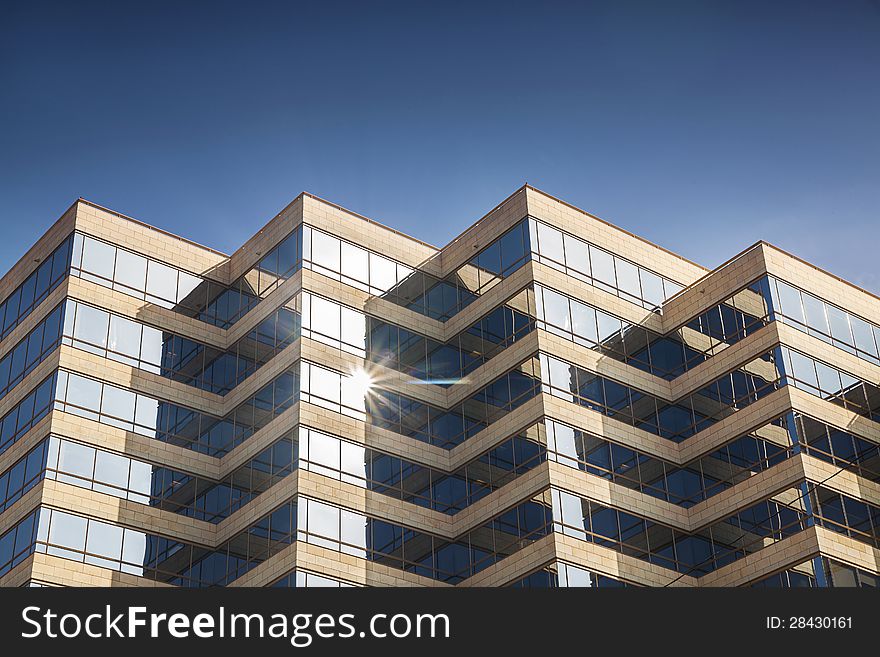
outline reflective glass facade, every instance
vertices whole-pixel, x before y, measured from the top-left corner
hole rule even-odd
[[[229,257],[81,202],[36,246],[33,262],[17,266],[0,283],[0,586],[159,582],[174,586],[345,587],[375,585],[556,587],[727,586],[786,587],[877,586],[877,566],[861,556],[880,544],[880,301],[763,243],[710,272],[532,189],[524,188],[442,250],[428,246],[305,194]]]

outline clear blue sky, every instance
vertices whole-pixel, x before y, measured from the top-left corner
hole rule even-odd
[[[230,253],[303,189],[440,246],[526,182],[710,267],[715,266],[761,237],[875,292],[880,292],[880,4],[877,0],[680,2],[333,2],[304,3],[4,2],[0,8],[0,270],[4,271],[79,196]]]

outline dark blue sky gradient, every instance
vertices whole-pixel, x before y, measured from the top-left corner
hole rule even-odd
[[[303,189],[440,246],[526,182],[707,266],[715,266],[761,237],[874,292],[880,292],[880,3],[871,0],[702,2],[318,2],[300,3],[26,2],[0,4],[0,270],[4,271],[79,196],[230,253]]]

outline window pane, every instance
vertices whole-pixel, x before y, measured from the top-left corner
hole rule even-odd
[[[366,547],[367,518],[360,514],[343,509],[341,512],[341,541],[348,546],[356,548],[356,550],[344,549],[345,552],[359,556],[364,556],[363,551]]]
[[[106,348],[107,344],[107,340],[109,317],[107,312],[82,304],[78,304],[74,330],[74,337],[91,345]]]
[[[340,375],[336,373],[317,366],[310,366],[310,372],[309,393],[317,396],[329,401],[339,403],[340,399]]]
[[[366,465],[365,448],[361,445],[345,442],[341,442],[341,467],[342,471],[359,479],[364,479],[365,475]]]
[[[341,311],[342,342],[355,347],[360,350],[366,349],[366,320],[363,314],[353,310],[343,307]]]
[[[202,282],[200,278],[183,271],[179,271],[178,288],[177,301],[181,302],[189,296]]]
[[[144,361],[157,366],[161,364],[162,360],[163,346],[163,333],[155,328],[144,326],[140,342],[140,358]]]
[[[684,287],[674,282],[667,279],[663,279],[665,299],[668,299],[682,291]]]
[[[135,574],[142,574],[142,567],[145,561],[146,555],[146,535],[141,532],[129,529],[124,530],[123,552],[122,561],[135,567],[125,568],[126,572],[131,572]]]
[[[362,283],[369,283],[368,251],[350,244],[343,242],[341,245],[342,253],[341,268],[342,274]]]
[[[113,280],[115,256],[116,249],[111,245],[86,237],[84,241],[83,249],[82,268],[84,270],[108,280]]]
[[[87,479],[91,479],[94,469],[95,449],[76,443],[65,441],[60,443],[58,470],[65,473],[76,475]]]
[[[617,280],[619,289],[637,298],[641,298],[641,292],[638,273],[638,268],[634,265],[624,260],[617,258],[616,263]]]
[[[135,401],[135,393],[113,386],[106,385],[104,388],[101,412],[114,418],[129,421],[133,421],[134,417]]]
[[[585,570],[564,564],[560,564],[562,568],[560,572],[560,582],[565,581],[564,586],[571,588],[592,587],[591,573]]]
[[[802,294],[807,326],[814,329],[823,335],[828,336],[830,332],[825,312],[825,305],[823,302],[809,294]],[[795,303],[792,298],[791,303]],[[789,303],[789,301],[784,301],[784,303]]]
[[[85,544],[87,520],[85,518],[53,510],[49,532],[49,542],[52,544],[81,551],[85,548]],[[50,554],[53,553],[50,548]]]
[[[177,270],[156,261],[149,261],[147,277],[147,293],[165,301],[176,302],[177,275]]]
[[[131,491],[145,496],[149,496],[151,492],[153,477],[153,466],[147,463],[136,461],[131,461],[130,473],[128,487]],[[144,504],[150,500],[141,500]]]
[[[340,445],[338,440],[325,434],[315,431],[310,431],[308,443],[308,460],[316,464],[321,465],[336,471],[340,470]]]
[[[812,359],[810,359],[800,353],[788,350],[793,371],[792,374],[795,378],[812,386],[817,387],[818,383]]]
[[[537,230],[540,250],[540,254],[560,264],[565,264],[564,248],[562,236],[561,232],[541,222],[537,222]]]
[[[152,398],[141,395],[137,395],[135,423],[143,427],[155,429],[157,425],[157,419],[159,402]]]
[[[339,510],[335,507],[311,500],[307,500],[308,504],[308,532],[339,541]]]
[[[100,405],[101,387],[100,382],[73,374],[70,374],[68,378],[66,401],[70,404],[93,410],[98,410]]]
[[[550,383],[553,387],[558,388],[564,391],[571,391],[573,382],[573,374],[571,366],[564,362],[556,359],[547,357],[547,368],[542,366],[542,374],[547,377],[545,382]]]
[[[586,243],[565,233],[564,236],[564,244],[566,263],[568,267],[587,276],[590,276],[589,250]]]
[[[852,328],[855,341],[855,345],[859,350],[872,355],[878,355],[878,353],[874,340],[871,326],[865,321],[850,315],[850,321]]]
[[[777,280],[777,287],[782,314],[801,323],[805,323],[801,303],[801,296],[799,291],[781,281]]]
[[[620,334],[621,327],[621,321],[614,317],[606,314],[597,310],[598,332],[599,341],[603,342]]]
[[[395,285],[397,280],[396,269],[396,264],[392,261],[372,253],[369,254],[370,270],[370,285],[375,288],[384,291],[390,290]]]
[[[119,489],[123,489],[127,488],[129,479],[129,459],[121,456],[102,451],[98,451],[96,456],[95,475],[95,480],[104,483],[109,484]]]
[[[117,526],[92,520],[89,524],[86,550],[89,554],[86,559],[87,563],[92,563],[96,565],[113,567],[120,558],[122,553],[123,529]]]
[[[320,297],[309,295],[311,302],[310,324],[309,328],[321,335],[338,341],[340,337],[340,306],[332,302]]]
[[[596,311],[592,308],[572,300],[571,305],[573,333],[578,336],[594,344],[598,342]]]
[[[832,337],[848,345],[852,345],[853,341],[850,327],[848,314],[834,306],[826,305],[826,309],[831,330]]]
[[[663,289],[662,278],[652,273],[645,270],[640,270],[640,275],[642,291],[642,297],[651,304],[659,306],[664,301],[664,293]]]
[[[838,393],[841,388],[840,373],[836,370],[818,361],[815,363],[818,380],[818,388],[824,392],[831,393]]]
[[[569,301],[567,297],[546,288],[543,288],[543,303],[545,316],[545,320],[549,323],[566,331],[571,331],[571,325],[569,309]]]
[[[314,263],[337,273],[340,268],[340,242],[335,238],[319,231],[313,230],[312,235],[311,255]]]
[[[575,430],[565,425],[560,424],[553,422],[552,431],[548,430],[548,449],[552,449],[560,455],[577,459],[578,455],[576,445],[576,441]],[[572,461],[565,461],[568,465],[576,467]]]
[[[112,314],[110,317],[109,345],[109,349],[118,353],[137,359],[140,352],[141,331],[142,327],[139,323]]]
[[[593,277],[598,280],[616,288],[616,282],[614,270],[614,261],[612,256],[608,253],[600,249],[590,246],[590,254],[592,267]]]
[[[362,377],[356,376],[342,376],[340,380],[340,387],[341,403],[347,407],[359,411],[365,411],[365,399],[367,392]]]
[[[120,249],[117,253],[115,281],[128,287],[142,292],[145,288],[146,281],[147,259],[136,254]]]

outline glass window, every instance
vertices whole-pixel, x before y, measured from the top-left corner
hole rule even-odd
[[[397,275],[397,279],[398,283],[402,281],[411,275],[414,271],[414,269],[400,263],[396,263]]]
[[[828,366],[821,362],[816,361],[815,363],[819,389],[828,393],[838,393],[841,389],[840,375],[838,371]]]
[[[366,456],[365,449],[362,445],[341,441],[341,470],[352,477],[347,477],[343,476],[343,480],[360,485],[362,485],[366,475]]]
[[[159,300],[171,303],[176,302],[177,276],[177,270],[161,263],[154,261],[150,261],[148,267],[146,292]]]
[[[865,321],[850,315],[850,320],[856,347],[863,352],[871,355],[878,356],[877,348],[874,342],[873,334],[871,326]]]
[[[66,393],[66,402],[87,409],[96,410],[100,407],[101,387],[100,382],[73,374],[69,374]]]
[[[196,290],[202,283],[202,279],[183,271],[179,271],[177,300],[178,302],[182,302]]]
[[[342,546],[342,551],[346,553],[361,557],[365,557],[366,541],[366,536],[368,525],[367,518],[361,514],[343,509],[341,509],[340,518],[341,527],[340,538],[345,545]]]
[[[101,409],[102,414],[128,422],[132,422],[134,418],[135,402],[135,393],[115,386],[105,385],[103,392],[103,397]]]
[[[572,300],[571,304],[572,322],[573,331],[575,335],[582,338],[591,344],[598,343],[596,311],[592,308],[576,301]]]
[[[58,471],[73,475],[86,479],[91,479],[93,474],[96,449],[91,447],[67,441],[62,441],[59,447]],[[62,481],[71,481],[76,484],[78,480],[64,477],[59,474],[58,479]]]
[[[109,319],[109,313],[83,304],[78,304],[73,337],[94,346],[102,348],[106,348],[107,344],[107,339]]]
[[[563,237],[566,261],[567,266],[575,271],[583,274],[588,277],[591,273],[589,257],[589,250],[587,244],[581,240],[564,233]],[[574,276],[578,278],[583,277]]]
[[[139,358],[142,326],[138,323],[116,315],[110,315],[109,343],[109,349],[113,351],[135,359]]]
[[[514,227],[506,232],[498,241],[501,258],[501,268],[499,273],[506,275],[515,267],[519,266],[523,260],[525,253],[523,241],[523,223],[521,222]]]
[[[366,318],[362,313],[343,307],[341,309],[341,321],[342,341],[360,350],[365,350],[366,346]]]
[[[854,570],[841,564],[827,560],[825,562],[832,580],[834,587],[840,588],[857,586],[856,575]]]
[[[54,282],[59,280],[68,272],[71,243],[71,239],[69,238],[53,253],[51,280]],[[80,251],[77,255],[81,258],[81,236],[76,235],[73,240],[76,241],[76,237],[80,237]],[[76,266],[80,266],[78,261]]]
[[[338,385],[340,389],[341,403],[347,407],[359,411],[365,411],[365,399],[367,392],[361,376],[341,376]]]
[[[142,395],[138,395],[136,405],[135,424],[153,431],[156,428],[159,409],[159,404],[158,400]]]
[[[125,529],[123,537],[123,547],[122,560],[125,564],[121,570],[137,575],[143,575],[143,565],[147,556],[146,546],[147,542],[145,534],[131,529]]]
[[[568,298],[556,292],[543,287],[543,304],[546,321],[556,327],[564,329],[566,331],[571,331],[571,324],[569,310],[569,302]]]
[[[781,281],[777,280],[777,286],[780,305],[782,314],[801,323],[805,323],[801,302],[801,296],[799,291],[792,287]]]
[[[669,299],[680,292],[685,288],[683,286],[667,279],[663,279],[665,299]]]
[[[114,495],[123,495],[129,481],[129,469],[130,459],[101,450],[96,453],[95,476],[95,481],[110,485],[104,486],[95,485],[95,489]]]
[[[578,453],[576,443],[576,436],[573,428],[557,423],[548,421],[548,429],[547,434],[548,450],[557,452],[557,460],[570,467],[578,467],[577,463]]]
[[[342,251],[341,270],[342,274],[354,280],[365,284],[369,282],[369,274],[368,251],[342,241],[341,246]]]
[[[51,545],[60,547],[51,547],[47,549],[48,554],[77,559],[81,559],[85,545],[87,522],[86,518],[58,511],[53,510],[50,522],[48,540]],[[69,548],[69,550],[61,548]],[[69,551],[74,550],[78,552]]]
[[[561,232],[541,222],[537,222],[537,230],[538,236],[539,252],[542,256],[550,259],[560,264],[565,264],[565,256],[563,240]]]
[[[636,266],[622,259],[616,258],[615,260],[617,277],[617,281],[619,289],[641,300],[641,292],[639,278],[639,271]]]
[[[117,252],[116,261],[115,281],[127,287],[140,292],[144,291],[146,283],[147,259],[141,256],[119,248]]]
[[[553,511],[554,520],[560,522],[564,525],[563,530],[564,534],[585,540],[586,538],[586,533],[583,529],[584,525],[582,504],[580,498],[566,492],[553,489],[554,506]]]
[[[841,310],[831,305],[826,305],[826,309],[830,326],[832,337],[848,345],[853,345],[852,333],[850,327],[848,314]]]
[[[547,383],[554,387],[567,391],[571,390],[573,374],[572,368],[565,362],[547,356],[542,354],[542,379]]]
[[[598,327],[598,333],[599,341],[603,342],[611,338],[619,336],[622,326],[621,321],[617,318],[600,311],[596,311]]]
[[[340,244],[339,240],[331,236],[316,230],[312,230],[311,258],[314,264],[324,267],[334,272],[339,272],[340,268]]]
[[[86,236],[83,246],[82,269],[95,275],[107,280],[113,280],[116,248],[106,243],[87,237]]]
[[[339,510],[335,507],[319,502],[312,500],[307,500],[308,506],[308,524],[307,531],[312,534],[316,534],[320,536],[338,541],[340,536],[339,533]]]
[[[325,434],[315,431],[309,431],[308,438],[308,460],[313,463],[331,469],[334,476],[340,468],[340,446],[338,440]]]
[[[331,402],[340,403],[340,376],[338,373],[319,367],[311,365],[310,370],[309,393]]]
[[[130,497],[135,501],[146,504],[149,503],[149,496],[151,492],[153,477],[153,465],[132,459],[131,463],[128,487],[130,491],[140,495]]]
[[[162,332],[151,327],[145,326],[142,329],[142,334],[140,342],[140,359],[145,362],[157,366],[161,365],[162,357],[164,341]]]
[[[340,306],[332,302],[317,296],[308,295],[311,301],[310,306],[311,311],[310,316],[310,326],[307,327],[321,335],[336,340],[340,340]]]
[[[825,312],[825,304],[815,297],[807,293],[802,295],[807,326],[817,331],[823,336],[829,336],[830,332]],[[789,303],[794,304],[794,299],[793,295]]]
[[[642,269],[640,272],[640,276],[643,299],[650,304],[657,306],[661,305],[664,299],[663,282],[662,278],[652,273]]]
[[[87,555],[85,559],[86,563],[112,568],[116,568],[122,554],[123,528],[103,522],[91,520],[88,525],[88,533],[86,547]]]
[[[812,359],[794,351],[787,350],[790,356],[790,360],[792,367],[792,375],[797,379],[814,387],[818,387],[818,383]]]
[[[370,275],[370,280],[369,282],[372,287],[382,291],[388,291],[396,285],[397,279],[396,265],[393,261],[373,253],[369,253]]]
[[[591,572],[565,564],[560,564],[559,576],[560,580],[560,586],[572,588],[584,588],[593,586]]]
[[[590,246],[590,254],[593,277],[597,280],[605,283],[616,288],[616,283],[614,267],[614,259],[612,255],[596,247]]]

